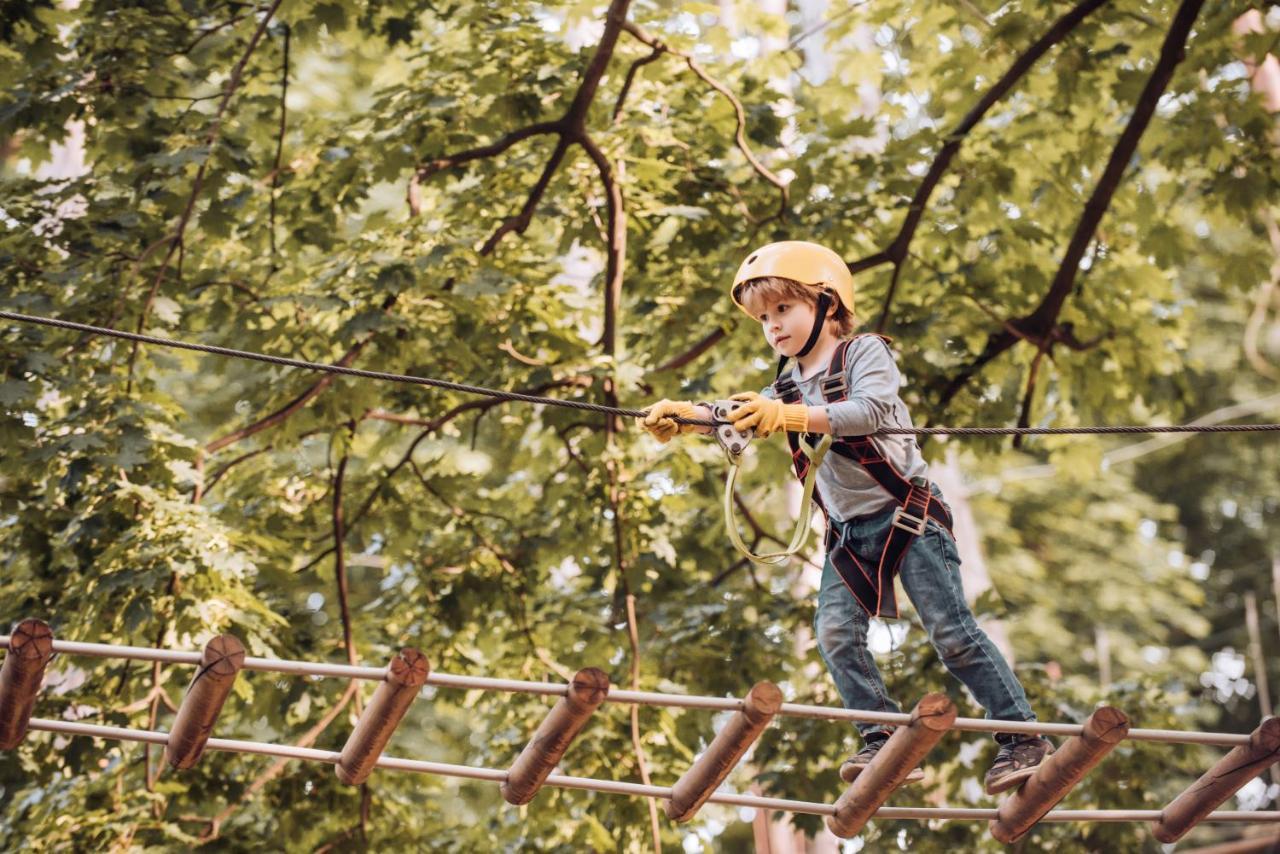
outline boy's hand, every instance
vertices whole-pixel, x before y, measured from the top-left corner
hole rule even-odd
[[[731,412],[728,417],[737,429],[742,430],[754,428],[758,436],[766,437],[779,430],[787,430],[803,432],[808,429],[808,408],[804,403],[786,404],[781,401],[768,398],[754,392],[747,392],[733,395],[731,399],[744,402],[744,405]]]
[[[696,417],[695,407],[693,403],[686,401],[675,401],[663,399],[651,406],[642,422],[642,427],[659,441],[664,444],[677,434],[694,431],[697,426],[675,422],[674,417],[691,419]]]

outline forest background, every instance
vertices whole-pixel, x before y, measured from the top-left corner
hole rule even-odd
[[[1241,8],[1195,1],[718,3],[176,2],[5,3],[0,24],[0,307],[281,355],[639,408],[658,397],[705,398],[761,388],[772,376],[760,334],[726,299],[727,279],[748,250],[773,239],[810,239],[835,247],[855,269],[863,328],[892,334],[917,425],[1088,425],[1262,418],[1280,412],[1280,311],[1275,118],[1251,87],[1255,63],[1280,41],[1280,13],[1259,5],[1254,33],[1232,33]],[[382,663],[402,644],[421,647],[439,672],[553,680],[594,665],[628,688],[740,696],[758,679],[775,680],[794,701],[839,704],[811,639],[816,554],[777,569],[737,560],[719,522],[724,456],[701,437],[660,446],[625,419],[281,369],[8,323],[0,331],[0,622],[41,615],[66,639],[195,649],[216,632],[234,631],[255,655]],[[985,626],[1006,645],[1042,719],[1079,721],[1105,700],[1143,726],[1250,731],[1275,683],[1280,550],[1280,445],[1267,433],[1150,440],[1135,437],[933,438],[924,447],[961,518],[966,581]],[[35,734],[0,760],[0,845],[128,850],[159,846],[616,850],[736,850],[779,830],[749,811],[707,806],[689,826],[655,821],[646,801],[550,789],[525,808],[507,808],[493,785],[380,771],[363,787],[343,787],[328,767],[217,753],[177,774],[150,748]],[[541,698],[426,689],[388,749],[396,755],[505,768],[547,709]],[[722,721],[699,711],[604,706],[564,760],[566,773],[626,780],[674,781]],[[249,674],[239,679],[217,734],[337,749],[370,686]],[[53,665],[37,714],[167,729],[189,670],[62,658]],[[787,798],[832,801],[849,731],[832,723],[780,719],[729,784]],[[1213,762],[1214,750],[1127,742],[1064,805],[1157,808]],[[910,620],[874,633],[883,672],[904,705],[935,689],[980,715]],[[749,539],[764,549],[786,534],[796,508],[780,441],[758,442],[740,493]],[[972,733],[943,740],[924,786],[896,794],[893,804],[987,805],[976,784],[994,744]],[[875,823],[844,850],[1001,851],[981,823]],[[1159,851],[1144,825],[1042,824],[1021,850]],[[1244,808],[1272,808],[1279,788],[1260,778],[1238,797]],[[1244,606],[1258,603],[1261,649],[1252,657]],[[1203,827],[1189,843],[1239,836],[1239,827]]]

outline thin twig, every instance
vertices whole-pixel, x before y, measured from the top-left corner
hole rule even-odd
[[[478,409],[485,410],[504,403],[500,398],[469,401],[459,405],[432,420],[423,422],[424,430],[417,435],[398,462],[385,472],[369,493],[359,509],[347,521],[348,530],[364,518],[372,508],[383,488],[398,471],[409,463],[421,442],[447,424],[464,414]],[[525,394],[539,394],[548,389],[565,385],[581,385],[584,381],[580,376],[566,379],[554,380],[544,384],[519,391]],[[330,546],[293,572],[300,573],[312,568],[334,552]]]
[[[634,61],[629,68],[622,87],[616,99],[612,115],[612,119],[615,124],[619,121],[624,103],[633,84],[635,78],[640,68],[657,60],[664,53],[660,48],[654,47],[651,53]]]
[[[631,689],[639,691],[640,687],[640,652],[634,595],[628,592],[626,596],[626,608],[629,640],[631,647]],[[631,737],[642,782],[645,786],[652,785],[642,744],[640,739],[639,718],[640,703],[631,705]],[[655,854],[661,854],[661,844],[660,829],[655,799],[649,797],[648,804],[652,836]]]
[[[228,805],[211,819],[194,819],[207,822],[209,826],[202,838],[205,842],[217,839],[223,824],[234,812],[259,793],[266,785],[283,771],[292,760],[282,758],[276,760],[263,772],[256,777],[236,800]],[[358,684],[356,680],[350,680],[346,690],[335,705],[329,709],[319,722],[294,743],[297,747],[310,747],[346,707],[357,694]]]
[[[331,385],[336,375],[327,374],[295,398],[274,412],[242,428],[211,442],[205,446],[206,453],[211,454],[260,432],[278,425],[303,408],[313,399]],[[367,344],[372,341],[376,333],[371,332],[350,348],[336,364],[347,367],[356,359]],[[393,295],[384,300],[381,306],[382,312],[388,312],[395,303],[397,296]]]
[[[846,7],[835,14],[792,38],[788,44],[788,49],[794,50],[800,43],[817,34],[824,31],[842,19],[866,5],[867,0],[863,0],[859,2],[849,3]]]
[[[280,117],[275,156],[271,178],[269,220],[270,251],[272,262],[271,267],[273,272],[276,268],[277,253],[276,236],[276,207],[279,184],[280,166],[287,123],[287,95],[289,75],[289,60],[291,27],[286,23],[283,28],[284,35],[280,103]]]
[[[690,70],[731,104],[736,116],[735,144],[757,174],[778,189],[780,198],[778,211],[775,217],[784,218],[789,208],[789,190],[786,182],[770,170],[759,160],[751,149],[746,138],[746,114],[740,99],[724,84],[712,76],[689,54],[676,50],[650,34],[632,22],[627,22],[623,28],[638,40],[656,50],[661,50],[683,59]]]
[[[349,585],[346,569],[344,540],[346,533],[343,517],[343,491],[345,474],[350,455],[343,453],[334,475],[332,494],[332,528],[334,545],[335,575],[343,634],[343,641],[349,663],[353,665],[358,662],[353,637],[349,599]],[[354,423],[349,428],[354,435]]]
[[[207,151],[198,168],[187,203],[172,233],[153,246],[167,244],[168,248],[154,279],[138,320],[136,331],[140,334],[145,327],[147,319],[174,252],[182,246],[186,228],[192,216],[219,133],[223,119],[232,98],[239,85],[245,67],[282,0],[273,0],[254,32],[245,51],[233,69],[225,85],[225,93],[215,115],[205,141]],[[127,389],[131,391],[133,372],[139,345],[135,341],[130,350],[127,374],[128,378]]]

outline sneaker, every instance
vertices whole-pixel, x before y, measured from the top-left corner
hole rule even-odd
[[[1001,743],[995,759],[984,780],[984,787],[987,794],[994,795],[1019,786],[1034,774],[1036,767],[1040,765],[1046,757],[1054,752],[1054,747],[1048,739],[1040,736],[1032,736],[1013,740],[1007,743]]]
[[[847,783],[853,782],[860,773],[867,768],[889,738],[885,737],[868,740],[863,748],[855,755],[845,760],[840,767],[839,772],[841,780]],[[924,779],[924,774],[921,768],[917,767],[911,771],[903,781],[903,784],[917,783]]]

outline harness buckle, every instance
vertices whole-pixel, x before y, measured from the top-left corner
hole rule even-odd
[[[894,513],[891,525],[906,531],[916,536],[922,535],[926,529],[928,517],[916,517],[906,512],[906,507],[898,507]]]
[[[824,399],[829,401],[833,398],[843,399],[846,396],[848,388],[846,374],[842,371],[835,374],[825,375],[820,381],[820,386]]]
[[[775,398],[779,400],[784,400],[791,395],[799,393],[799,389],[793,378],[789,374],[774,381],[773,388]]]
[[[730,464],[738,464],[755,434],[754,428],[739,430],[728,419],[728,414],[744,405],[742,401],[726,400],[718,400],[708,404],[712,411],[712,419],[715,423],[713,433],[717,441],[725,452]]]

